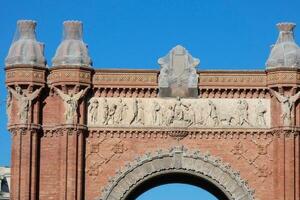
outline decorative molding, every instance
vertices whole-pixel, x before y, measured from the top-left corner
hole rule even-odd
[[[144,98],[148,98],[152,97],[153,98],[157,97],[158,93],[158,89],[156,88],[152,88],[146,87],[148,88],[141,87],[129,88],[125,87],[119,88],[109,87],[105,87],[97,88],[97,86],[94,86],[97,96],[102,97],[126,97],[128,98],[133,97]]]
[[[98,138],[102,136],[107,136],[113,138],[151,138],[166,139],[170,137],[170,131],[182,131],[183,133],[187,133],[186,138],[191,139],[246,139],[250,138],[259,139],[266,139],[276,137],[295,137],[299,136],[300,131],[300,127],[294,128],[285,128],[263,129],[234,129],[228,128],[212,129],[190,128],[163,128],[147,127],[147,129],[143,128],[125,128],[107,127],[105,128],[89,128],[89,137],[94,138],[92,137]],[[176,136],[172,138],[177,139]]]
[[[89,85],[91,82],[92,77],[91,72],[92,74],[93,69],[85,67],[85,68],[80,67],[76,66],[75,68],[75,66],[71,68],[62,67],[58,67],[51,69],[50,73],[47,78],[47,83],[50,85],[59,85],[62,83],[72,83],[76,84]]]
[[[86,134],[87,132],[87,127],[83,125],[73,124],[62,124],[64,125],[51,126],[53,127],[46,126],[43,128],[43,132],[42,137],[48,138],[55,137],[59,137],[65,135],[65,134],[70,135],[75,135]]]
[[[267,88],[234,88],[214,87],[210,87],[212,88],[204,87],[200,87],[200,92],[199,97],[204,98],[239,98],[256,99],[260,98],[261,99],[269,99],[270,97],[269,89]]]
[[[148,153],[143,156],[136,158],[133,162],[126,164],[126,167],[116,172],[116,176],[108,181],[108,185],[102,189],[100,200],[121,200],[126,199],[126,196],[140,184],[145,180],[159,173],[180,171],[188,174],[191,173],[208,180],[214,184],[222,190],[230,200],[238,199],[249,200],[254,200],[254,191],[250,189],[247,182],[242,179],[239,173],[233,170],[229,164],[225,164],[218,158],[213,156],[208,153],[203,153],[199,151],[189,151],[183,147],[175,147],[167,151],[159,150],[155,153]]]
[[[13,137],[19,135],[24,135],[36,133],[40,133],[42,131],[42,127],[40,125],[34,124],[13,124],[15,125],[10,125],[9,124],[8,129],[11,133]]]
[[[134,86],[132,87],[139,86],[143,86],[156,87],[157,85],[157,73],[108,73],[104,74],[95,72],[97,73],[93,76],[93,83],[96,87],[100,84],[103,88],[107,85],[112,86],[118,85],[119,87],[128,86]]]
[[[266,87],[266,75],[263,73],[253,75],[237,74],[228,75],[222,74],[212,74],[214,73],[208,74],[204,74],[200,73],[200,79],[199,84],[200,88],[204,86],[213,86],[218,87],[231,86],[244,87],[255,86]]]
[[[269,85],[286,84],[300,84],[300,73],[296,71],[275,71],[273,72],[269,72],[267,76],[267,84]]]
[[[24,84],[28,84],[32,85],[34,84],[43,86],[46,82],[46,69],[41,69],[33,67],[29,68],[30,67],[21,67],[19,68],[6,68],[6,84],[9,85],[14,85],[17,83]]]

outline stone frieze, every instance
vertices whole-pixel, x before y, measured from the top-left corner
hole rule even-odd
[[[112,98],[94,97],[89,100],[88,113],[88,127],[162,127],[166,128],[171,127],[218,128],[270,128],[270,99],[227,99],[223,98],[217,99],[210,98],[204,99],[156,98]]]

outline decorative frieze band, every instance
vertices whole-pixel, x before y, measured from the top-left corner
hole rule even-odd
[[[239,74],[227,74],[229,75],[223,74],[207,74],[203,73],[202,75],[200,72],[200,79],[199,83],[200,87],[213,86],[219,87],[230,86],[247,87],[251,86],[264,87],[266,86],[266,77],[265,73],[259,73],[251,75]]]
[[[106,85],[113,86],[118,85],[123,87],[124,86],[143,86],[156,87],[157,85],[157,73],[108,73],[104,74],[95,72],[97,73],[93,76],[93,84],[97,86],[98,85],[104,86]]]
[[[178,98],[105,98],[98,98],[94,97],[89,100],[88,113],[88,127],[146,127],[171,127],[175,128],[179,127],[218,128],[266,128],[270,127],[270,99],[264,99],[190,99],[186,98],[182,99]]]
[[[188,129],[184,128],[180,129],[168,129],[150,128],[146,129],[140,128],[100,128],[102,129],[94,128],[96,129],[90,128],[88,137],[92,138],[94,137],[98,138],[104,136],[112,138],[140,138],[144,139],[151,138],[166,139],[170,137],[179,140],[184,138],[193,139],[245,139],[249,138],[260,139],[266,139],[276,137],[295,137],[299,136],[300,132],[300,127],[292,129],[288,128],[264,129],[209,129]]]

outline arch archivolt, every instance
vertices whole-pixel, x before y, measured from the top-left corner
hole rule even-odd
[[[199,151],[189,151],[182,146],[180,147],[174,147],[167,151],[160,150],[154,153],[148,153],[143,156],[136,158],[133,162],[126,165],[124,169],[117,171],[115,178],[110,179],[108,184],[102,191],[102,196],[97,199],[104,200],[119,200],[126,199],[128,194],[142,183],[151,177],[157,175],[172,172],[181,172],[189,174],[192,174],[211,182],[222,191],[231,200],[254,200],[254,191],[250,189],[246,181],[241,178],[240,174],[232,169],[229,164],[224,163],[218,158],[213,156],[208,153],[203,153]]]

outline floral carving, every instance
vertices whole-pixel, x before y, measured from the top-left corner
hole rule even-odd
[[[252,138],[252,143],[256,146],[256,151],[253,155],[253,152],[249,153],[247,149],[246,149],[241,141],[234,145],[231,151],[233,155],[237,157],[238,160],[245,160],[249,165],[254,167],[255,171],[255,174],[260,178],[263,183],[267,177],[272,174],[272,171],[265,162],[268,161],[273,161],[269,154],[268,153],[268,148],[272,142],[272,139],[268,140],[263,143],[261,143],[253,139]]]
[[[111,144],[107,139],[109,138],[105,137],[100,140],[101,141],[94,142],[88,141],[86,158],[88,164],[87,165],[87,169],[86,171],[88,175],[93,177],[94,180],[102,171],[102,166],[107,164],[113,159],[118,159],[127,149],[121,140],[115,141],[114,141],[112,145]],[[103,146],[104,146],[107,145],[111,146],[109,153],[102,153],[100,149],[102,145]]]

